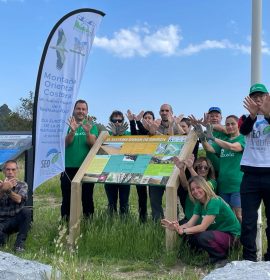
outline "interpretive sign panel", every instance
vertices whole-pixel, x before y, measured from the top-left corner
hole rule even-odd
[[[108,136],[102,144],[97,153],[91,161],[83,178],[83,181],[92,182],[108,183],[129,184],[154,185],[166,186],[167,183],[174,169],[173,157],[179,155],[184,144],[185,144],[187,136],[175,136],[158,135],[154,136]]]
[[[32,146],[32,135],[30,134],[0,134],[0,165],[1,165],[8,160],[13,159],[17,157],[23,152]]]

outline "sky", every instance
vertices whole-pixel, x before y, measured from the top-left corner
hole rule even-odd
[[[95,0],[91,1],[69,0],[0,0],[0,81],[0,105],[6,104],[13,110],[20,105],[20,98],[28,97],[29,91],[35,91],[36,78],[42,52],[49,33],[58,20],[70,11],[82,8],[92,8],[102,11],[106,14],[101,23],[96,35],[77,98],[87,100],[89,107],[89,114],[97,117],[97,121],[107,125],[109,116],[113,110],[119,110],[125,113],[129,109],[136,114],[143,110],[152,110],[158,117],[160,105],[164,103],[171,104],[175,115],[183,114],[187,116],[191,114],[201,118],[210,106],[220,106],[224,117],[231,114],[240,115],[246,112],[243,106],[243,99],[249,93],[251,68],[250,57],[252,0],[165,0]],[[270,21],[265,12],[270,9],[270,1],[263,1],[262,60],[262,81],[270,89]]]

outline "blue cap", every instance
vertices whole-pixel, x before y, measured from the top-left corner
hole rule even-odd
[[[215,112],[217,112],[221,114],[222,113],[220,108],[218,107],[210,107],[208,111],[208,113]]]

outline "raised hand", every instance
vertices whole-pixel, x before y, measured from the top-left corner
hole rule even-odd
[[[266,95],[262,105],[260,106],[260,110],[264,115],[265,117],[269,118],[270,116],[270,95],[267,95],[267,97]]]
[[[201,125],[199,124],[198,123],[195,127],[194,125],[195,131],[197,135],[201,141],[201,142],[205,142],[206,140],[206,136]]]
[[[204,113],[204,117],[198,120],[199,124],[203,125],[205,127],[210,123],[209,118],[209,114],[208,113]]]
[[[144,113],[144,111],[142,111],[136,116],[135,117],[136,122],[137,121],[141,121],[143,117]]]
[[[83,121],[82,125],[81,125],[84,130],[86,134],[89,134],[91,129],[92,129],[93,125],[93,121],[92,117],[88,116],[87,116],[85,120]]]
[[[248,110],[252,119],[255,119],[257,114],[258,113],[260,109],[259,107],[253,99],[248,96],[244,99],[244,104],[244,108]]]
[[[180,114],[179,116],[175,116],[174,118],[174,122],[177,124],[181,124],[180,123],[182,120],[184,116],[184,114]]]
[[[70,128],[71,132],[75,133],[75,132],[80,125],[80,124],[77,123],[74,117],[75,116],[73,116],[69,118],[68,123],[68,124]]]
[[[173,161],[176,166],[181,170],[183,170],[185,167],[185,162],[180,160],[178,157],[173,157]]]
[[[131,121],[135,119],[135,115],[131,112],[132,111],[128,109],[126,115],[128,120]]]
[[[206,136],[208,140],[210,140],[214,141],[215,137],[213,135],[213,126],[211,124],[207,124],[206,127]]]
[[[106,127],[110,132],[111,130],[111,132],[113,136],[117,136],[117,128],[115,124],[111,122],[109,122],[107,127],[106,125]]]
[[[124,135],[124,134],[129,127],[128,123],[127,122],[123,122],[125,123],[122,123],[116,126],[116,131],[117,135],[122,136],[120,135]]]
[[[193,154],[191,154],[190,157],[189,157],[185,160],[184,161],[184,162],[187,167],[188,168],[192,168],[195,160],[195,158]]]

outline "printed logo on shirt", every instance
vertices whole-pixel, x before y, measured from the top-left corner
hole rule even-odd
[[[221,149],[220,157],[224,158],[225,157],[235,157],[235,153],[231,151],[227,151],[223,149]]]

